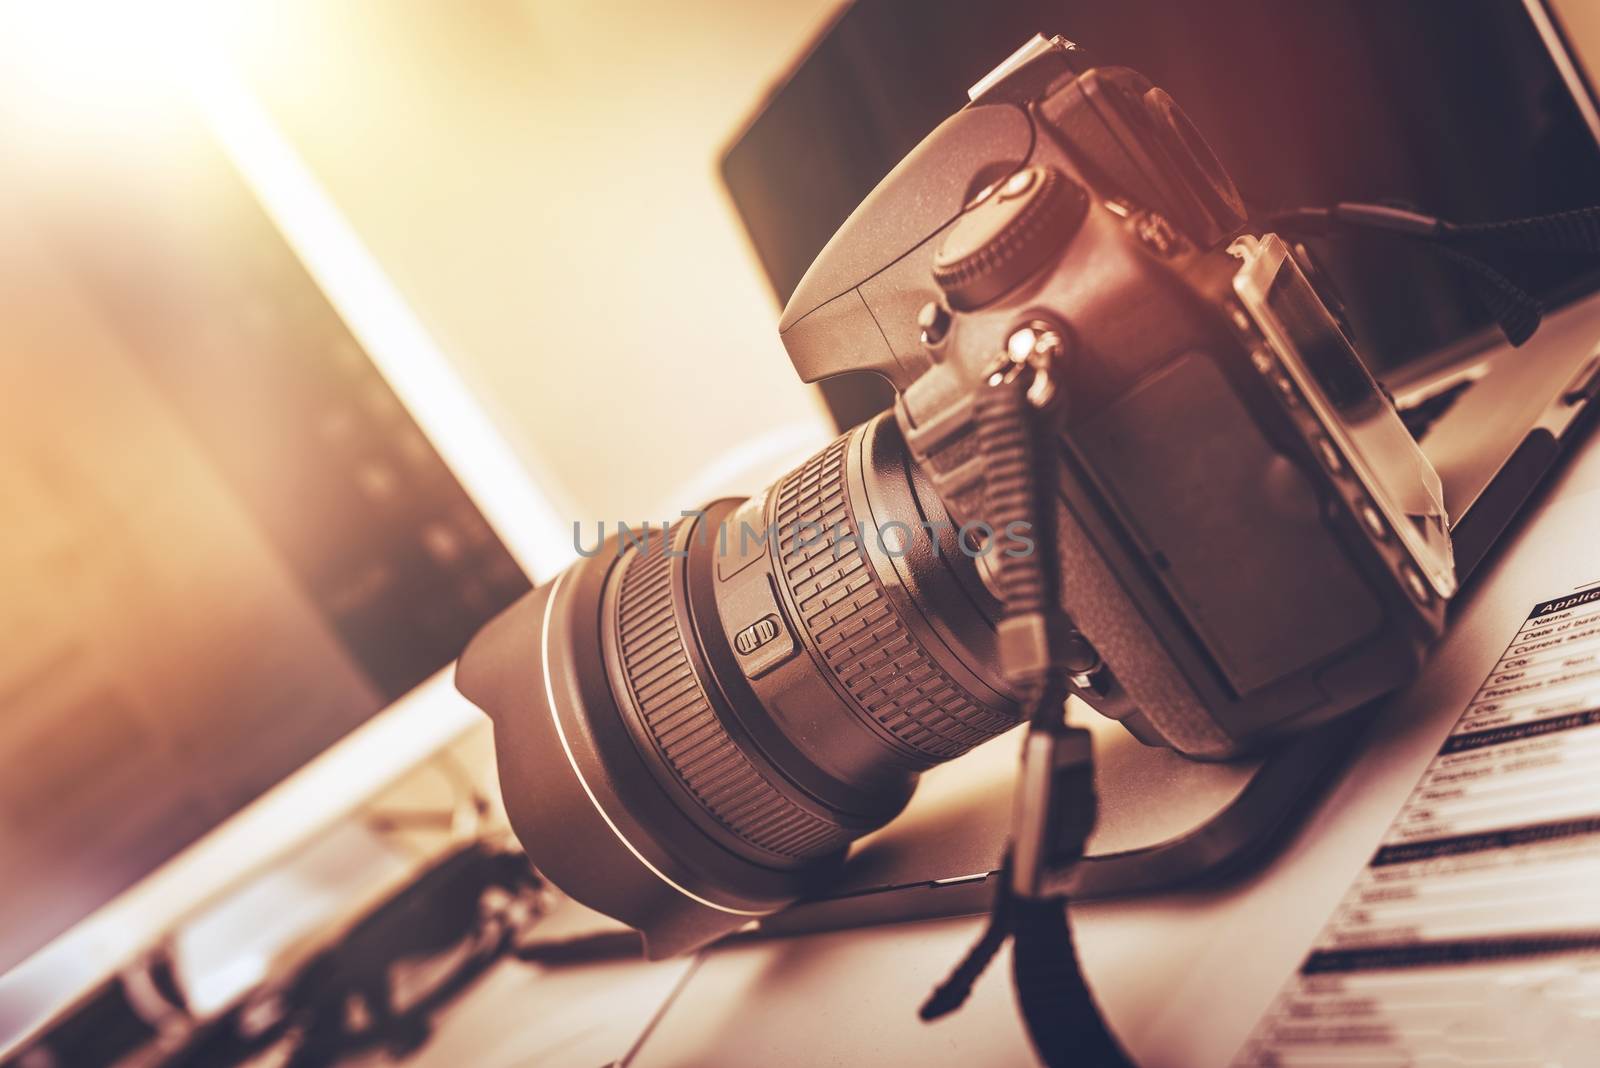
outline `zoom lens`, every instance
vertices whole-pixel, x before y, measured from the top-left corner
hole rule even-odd
[[[1018,708],[993,669],[997,606],[978,577],[974,531],[958,531],[916,472],[892,418],[881,416],[841,437],[752,500],[716,502],[668,527],[618,530],[556,580],[528,595],[487,626],[459,661],[458,687],[493,718],[502,788],[514,829],[539,869],[573,898],[641,930],[652,958],[679,953],[782,907],[813,889],[838,866],[850,841],[892,819],[908,801],[920,771],[958,755],[1018,723]]]

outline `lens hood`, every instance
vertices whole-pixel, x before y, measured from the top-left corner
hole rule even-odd
[[[619,558],[615,536],[559,578],[529,593],[486,626],[464,651],[457,668],[456,687],[493,719],[500,781],[511,825],[538,870],[573,899],[639,929],[651,960],[682,953],[781,908],[803,895],[812,881],[835,868],[835,857],[792,871],[778,871],[737,856],[710,840],[666,793],[647,765],[618,712],[603,661],[600,606],[607,576]]]

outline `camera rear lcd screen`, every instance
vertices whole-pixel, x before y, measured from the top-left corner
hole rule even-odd
[[[1360,472],[1384,517],[1411,551],[1420,569],[1442,596],[1453,592],[1453,564],[1439,477],[1427,463],[1388,400],[1281,243],[1269,237],[1266,248],[1283,257],[1265,296],[1265,312],[1282,336],[1279,355],[1321,415],[1330,434],[1348,462]]]

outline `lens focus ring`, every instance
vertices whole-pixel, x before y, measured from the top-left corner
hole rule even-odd
[[[982,705],[960,686],[916,638],[876,576],[859,539],[878,536],[858,522],[851,508],[846,483],[848,448],[859,436],[848,433],[783,479],[777,491],[778,575],[793,597],[801,624],[827,667],[855,704],[873,723],[929,764],[953,758],[1017,724],[1007,711]]]
[[[672,558],[663,552],[681,528],[679,524],[664,538],[653,538],[647,550],[631,549],[624,562],[618,607],[617,636],[624,676],[640,721],[659,755],[676,779],[725,830],[761,852],[781,860],[796,861],[823,855],[843,847],[856,833],[802,809],[768,780],[739,746],[717,714],[691,664],[681,635],[676,604],[678,597]]]

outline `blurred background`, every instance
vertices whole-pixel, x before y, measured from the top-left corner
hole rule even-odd
[[[479,625],[573,556],[573,523],[661,521],[717,495],[750,492],[888,400],[878,385],[799,383],[774,330],[780,303],[837,223],[978,78],[1035,30],[1064,33],[1168,86],[1214,140],[1247,194],[1267,204],[1390,194],[1426,199],[1464,168],[1477,174],[1476,197],[1429,206],[1466,218],[1555,210],[1600,188],[1600,160],[1516,0],[1474,0],[1471,19],[1448,1],[1296,7],[1235,0],[1202,16],[1170,3],[956,3],[697,0],[448,4],[266,0],[219,4],[0,1],[0,796],[0,1064],[234,1062],[305,1035],[372,1034],[396,1058],[421,1039],[406,1014],[538,928],[547,942],[565,929],[504,831],[486,721],[451,690],[448,665]],[[1461,310],[1460,283],[1422,266],[1334,261],[1376,360],[1393,366],[1484,326]],[[565,1004],[586,1007],[503,1050],[503,1059],[602,1063],[589,1039],[593,1015],[627,1015],[678,980],[682,962],[582,981]],[[1552,6],[1577,52],[1600,60],[1600,9],[1584,0]],[[388,957],[408,948],[422,964],[390,1005]],[[1484,69],[1526,90],[1511,99],[1470,96]],[[1380,272],[1406,268],[1436,300],[1425,305]],[[236,1046],[190,1055],[197,1036]],[[608,933],[580,915],[573,931]]]

